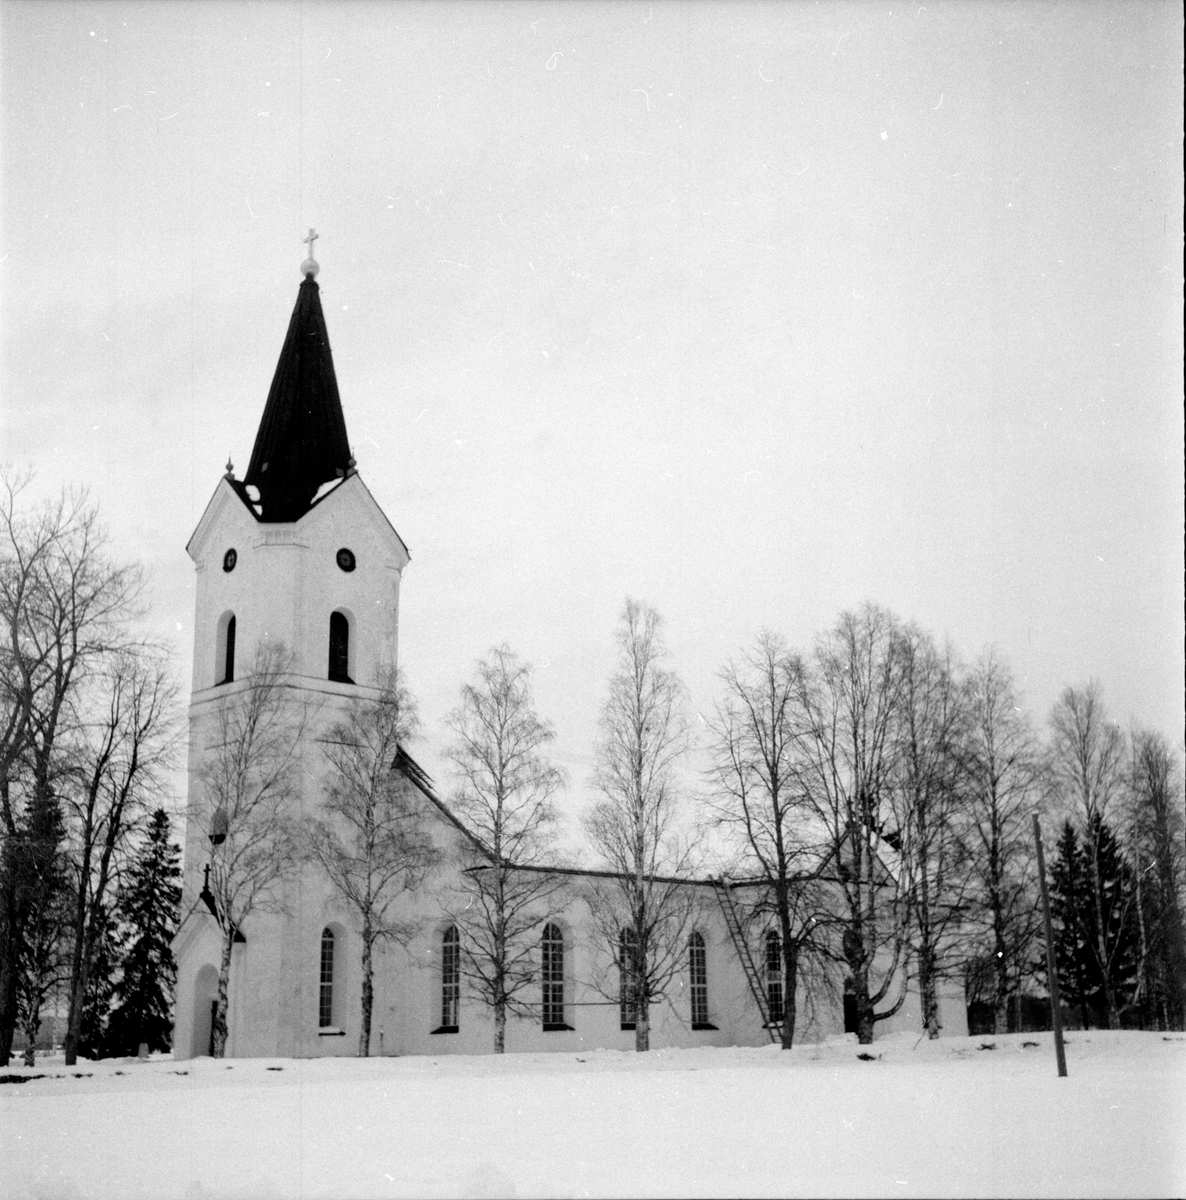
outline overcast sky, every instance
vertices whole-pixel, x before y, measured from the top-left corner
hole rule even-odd
[[[1064,686],[1098,677],[1113,717],[1183,738],[1181,6],[1171,3],[293,3],[1,3],[3,267],[2,458],[36,467],[39,492],[85,483],[100,506],[118,553],[151,567],[152,625],[176,644],[188,691],[194,571],[183,549],[230,456],[244,472],[299,283],[307,226],[317,227],[321,288],[349,434],[362,476],[412,551],[400,611],[402,660],[426,718],[425,766],[440,778],[441,722],[478,655],[503,639],[536,665],[539,708],[555,722],[574,811],[583,805],[616,621],[627,593],[656,605],[696,708],[711,709],[719,666],[769,626],[803,649],[845,609],[871,599],[949,640],[969,660],[994,643],[1011,663],[1038,725]]]

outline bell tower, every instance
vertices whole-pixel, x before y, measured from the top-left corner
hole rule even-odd
[[[210,968],[217,963],[217,927],[208,903],[202,904],[202,879],[212,851],[209,822],[201,816],[201,778],[220,706],[243,688],[260,642],[280,642],[290,661],[285,682],[294,702],[315,714],[300,751],[302,784],[294,819],[315,812],[321,800],[319,731],[342,716],[352,697],[375,695],[382,670],[397,665],[399,589],[409,552],[363,482],[350,451],[312,252],[314,231],[310,230],[310,251],[244,478],[237,479],[230,461],[186,548],[196,569],[193,675],[190,707],[185,872],[186,916],[174,947],[178,966],[175,1054],[201,1054],[208,1035]],[[285,914],[245,921],[239,980],[232,977],[227,1054],[316,1054],[315,980],[307,980],[305,942],[318,939],[324,883],[302,875],[286,894]],[[301,1042],[312,1002],[312,1049]]]

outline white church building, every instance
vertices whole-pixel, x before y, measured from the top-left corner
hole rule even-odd
[[[299,791],[290,816],[299,820],[318,812],[327,765],[318,734],[344,718],[351,698],[376,695],[378,664],[397,662],[400,587],[410,553],[368,490],[351,456],[317,284],[317,264],[303,263],[304,275],[244,480],[236,480],[229,464],[187,546],[196,570],[193,681],[190,706],[183,918],[173,946],[177,965],[174,1053],[180,1059],[208,1054],[223,938],[203,883],[217,847],[202,803],[203,767],[218,729],[218,711],[246,687],[255,646],[263,639],[282,641],[292,656],[284,683],[292,703],[316,714],[300,743]],[[284,885],[283,904],[245,917],[236,935],[229,980],[227,1056],[310,1056],[357,1054],[361,1018],[359,937],[348,908],[317,868],[306,865]],[[399,766],[422,804],[442,863],[423,885],[406,894],[407,921],[416,931],[406,946],[380,943],[375,959],[371,1054],[490,1053],[494,1020],[480,1000],[467,992],[460,966],[460,936],[443,900],[458,884],[458,841],[467,835],[422,771],[401,753]],[[782,1001],[777,933],[737,922],[749,885],[702,878],[686,881],[699,900],[688,933],[684,968],[651,1013],[651,1048],[766,1044],[775,1039]],[[539,937],[548,972],[530,1016],[508,1018],[507,1051],[634,1049],[632,1015],[606,994],[607,964],[577,872],[566,872],[572,885],[560,910],[541,915]],[[844,1002],[838,994],[798,998],[797,1042],[845,1031]],[[876,1026],[877,1035],[922,1027],[918,995],[910,993],[898,1014]],[[940,1016],[945,1035],[967,1034],[962,988],[942,1000]]]

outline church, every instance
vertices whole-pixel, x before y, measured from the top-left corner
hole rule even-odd
[[[210,1054],[223,940],[207,881],[224,848],[203,790],[219,738],[220,716],[248,688],[254,648],[265,640],[285,645],[284,693],[293,707],[314,714],[295,750],[299,763],[288,818],[299,821],[319,814],[327,766],[319,737],[345,717],[352,698],[376,695],[380,664],[397,664],[399,598],[409,550],[364,483],[351,452],[316,278],[320,267],[311,256],[302,265],[303,277],[246,473],[240,481],[229,464],[186,547],[196,570],[193,670],[188,725],[188,783],[182,919],[174,944],[176,964],[174,1057],[187,1058]],[[307,1057],[357,1054],[361,1019],[361,940],[350,910],[318,869],[306,864],[284,882],[280,902],[252,910],[235,929],[227,991],[227,1056]],[[403,894],[401,916],[413,933],[405,945],[380,943],[375,953],[371,1053],[389,1055],[479,1054],[493,1049],[493,1017],[480,999],[466,992],[458,931],[441,899],[457,886],[459,840],[468,834],[424,773],[402,752],[391,767],[404,773],[441,861],[421,887]],[[783,1004],[778,933],[752,928],[740,917],[751,882],[692,878],[683,883],[696,900],[682,967],[651,1014],[650,1047],[761,1045],[777,1040]],[[634,1049],[633,1013],[606,992],[607,964],[577,870],[573,876],[560,910],[541,915],[539,1003],[507,1021],[506,1050]],[[814,1040],[846,1030],[841,997],[800,996],[795,1040]],[[877,1026],[877,1035],[922,1028],[918,995],[910,991],[900,1011]],[[939,1016],[946,1036],[967,1034],[962,988],[944,995]]]

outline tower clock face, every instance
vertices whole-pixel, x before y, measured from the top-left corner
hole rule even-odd
[[[237,561],[237,554],[236,550],[232,548],[227,550],[224,555],[223,562],[223,568],[224,572],[230,572],[235,568]]]
[[[337,564],[342,571],[347,572],[352,572],[356,566],[356,561],[354,553],[349,548],[342,548],[337,551],[336,558]]]

